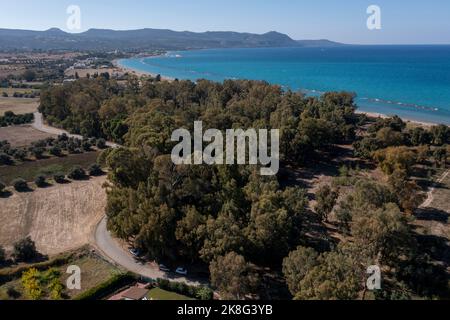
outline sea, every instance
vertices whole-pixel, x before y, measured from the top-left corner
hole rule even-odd
[[[170,78],[195,80],[204,79],[219,81],[227,79],[243,79],[264,80],[270,83],[279,85],[286,89],[303,92],[308,95],[318,96],[327,91],[349,91],[357,94],[356,103],[360,111],[390,115],[397,115],[405,119],[424,122],[450,124],[450,45],[426,45],[392,46],[350,46],[306,48],[302,47],[276,48],[214,49],[170,52],[156,57],[123,59],[118,62],[124,67],[143,72],[162,75]]]

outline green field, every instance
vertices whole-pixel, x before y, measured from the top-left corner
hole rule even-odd
[[[31,182],[39,175],[44,175],[50,178],[56,173],[60,172],[66,174],[73,166],[78,165],[84,168],[86,168],[97,161],[98,152],[88,152],[90,153],[77,154],[59,158],[52,158],[35,161],[25,162],[21,164],[13,166],[4,166],[0,167],[0,181],[4,182],[7,185],[11,185],[13,180],[19,177]]]
[[[170,300],[168,301],[178,300],[182,300],[180,301],[187,300],[196,300],[186,296],[171,292],[159,288],[155,288],[149,291],[148,298],[151,300],[161,300],[165,301]]]

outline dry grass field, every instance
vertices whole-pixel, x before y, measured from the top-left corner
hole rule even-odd
[[[70,77],[74,77],[77,72],[80,78],[86,78],[88,73],[91,76],[95,74],[108,73],[111,75],[116,74],[124,74],[121,69],[115,68],[101,68],[95,69],[91,68],[88,68],[84,69],[73,69],[67,70],[65,71],[65,75]]]
[[[39,103],[39,99],[23,98],[17,98],[9,97],[5,98],[0,96],[0,116],[3,116],[5,112],[10,111],[14,112],[15,114],[19,114],[32,113],[38,110]]]
[[[37,248],[42,254],[52,255],[82,246],[90,241],[91,235],[96,225],[104,214],[106,202],[106,194],[102,186],[107,177],[99,177],[84,181],[72,182],[68,184],[54,186],[43,189],[38,189],[33,192],[23,193],[14,192],[10,197],[0,199],[0,245],[10,250],[13,243],[29,235],[36,243]]]
[[[33,142],[50,137],[56,137],[56,135],[53,135],[39,131],[35,129],[30,125],[22,125],[20,126],[13,126],[0,128],[0,140],[6,140],[11,143],[12,147],[22,147],[29,146]]]

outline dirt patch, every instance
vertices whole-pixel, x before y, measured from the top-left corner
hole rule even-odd
[[[42,132],[35,129],[30,125],[23,125],[21,126],[13,126],[0,128],[0,140],[8,140],[13,147],[20,147],[29,146],[33,142],[50,137],[57,137],[54,135]]]
[[[13,113],[18,114],[33,113],[37,111],[39,104],[39,99],[25,98],[16,98],[10,97],[6,98],[2,97],[0,99],[0,116],[4,115],[5,112],[10,111],[15,112]]]
[[[82,246],[89,242],[93,230],[105,212],[106,194],[102,186],[107,177],[92,178],[88,181],[82,181],[41,189],[28,193],[14,193],[11,197],[0,200],[0,245],[10,250],[13,243],[20,239],[30,235],[35,242],[38,249],[41,253],[51,255]]]

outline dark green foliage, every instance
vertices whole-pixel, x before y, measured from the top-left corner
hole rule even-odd
[[[6,259],[6,253],[5,249],[1,246],[0,247],[0,266],[5,263]]]
[[[80,180],[85,178],[86,177],[86,173],[84,169],[79,166],[74,166],[70,171],[68,174],[68,178],[74,180]]]
[[[31,113],[19,115],[14,114],[12,111],[6,111],[3,116],[0,116],[0,123],[3,125],[1,126],[18,125],[30,123],[33,121],[34,117],[35,116]]]
[[[26,238],[19,241],[14,244],[13,255],[14,259],[19,262],[30,262],[37,258],[39,254],[36,249],[36,247],[34,241],[29,237]]]
[[[56,146],[54,146],[50,148],[49,151],[50,154],[58,157],[62,155],[62,151],[60,147]]]
[[[12,159],[9,155],[4,153],[0,153],[0,165],[11,165],[13,164],[13,160]]]
[[[89,175],[92,176],[99,176],[103,174],[104,172],[102,170],[100,165],[96,164],[93,164],[89,166],[88,171]]]
[[[65,174],[61,173],[58,173],[54,174],[53,178],[56,183],[61,184],[65,182]]]
[[[177,293],[188,297],[197,299],[202,300],[213,300],[213,290],[207,287],[202,286],[196,287],[198,286],[190,286],[183,283],[176,282],[172,282],[168,280],[164,279],[157,279],[157,283],[158,287],[164,290]]]
[[[98,139],[96,143],[96,147],[100,149],[105,149],[106,147],[106,143],[105,139],[101,138],[99,139]]]
[[[14,180],[13,179],[12,184],[16,191],[23,192],[23,191],[27,191],[29,189],[28,186],[27,182],[23,179],[22,178],[18,178]]]
[[[46,186],[47,185],[46,178],[45,176],[41,175],[40,175],[36,177],[34,183],[35,181],[36,186],[40,188],[42,188]]]

